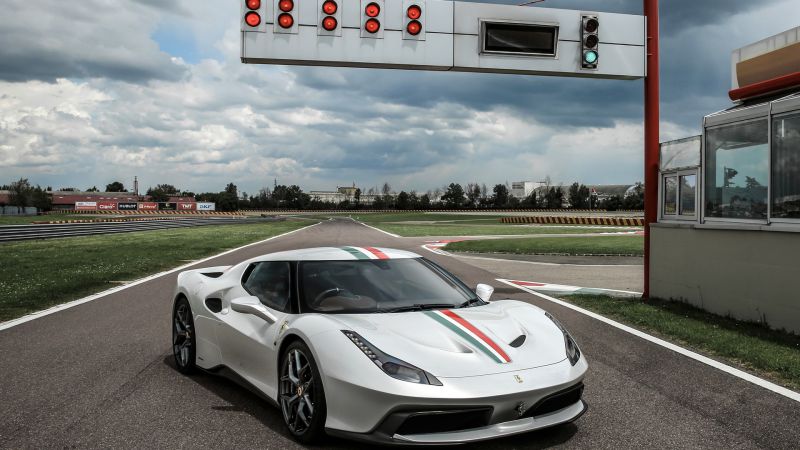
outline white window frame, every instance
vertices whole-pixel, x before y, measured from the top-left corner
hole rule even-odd
[[[776,104],[772,112],[769,123],[770,129],[770,150],[769,193],[768,216],[770,223],[794,225],[800,225],[800,218],[772,218],[772,212],[773,200],[772,195],[773,193],[772,188],[773,182],[772,178],[773,172],[772,161],[774,161],[774,151],[772,139],[772,132],[773,118],[781,118],[789,116],[796,116],[800,117],[800,98],[793,98],[788,100],[795,104],[781,108],[782,105],[777,101]]]
[[[659,222],[699,222],[699,213],[701,208],[700,201],[700,189],[701,185],[699,171],[699,167],[684,168],[672,169],[661,172],[659,183],[659,213],[658,218]],[[683,176],[690,176],[695,175],[696,184],[695,189],[695,212],[691,215],[684,215],[680,214],[682,207],[682,199],[680,178]],[[677,183],[676,196],[676,214],[664,214],[666,186],[666,178],[675,177]]]

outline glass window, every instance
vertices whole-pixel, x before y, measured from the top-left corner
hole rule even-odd
[[[772,197],[772,218],[800,218],[800,114],[773,118],[773,132]]]
[[[668,176],[664,178],[664,188],[663,215],[675,215],[677,212],[677,176]]]
[[[448,307],[455,307],[475,298],[475,294],[453,276],[422,258],[412,259],[335,261],[314,261],[302,262],[300,266],[302,284],[301,304],[304,311],[341,314],[371,312],[389,312],[394,309],[401,308],[416,307],[420,305],[444,305]]]
[[[688,138],[662,143],[660,147],[661,156],[660,157],[662,171],[691,167],[696,167],[700,165],[700,160],[702,139],[700,135]]]
[[[714,218],[726,218],[766,220],[767,214],[768,178],[769,174],[768,133],[767,119],[712,128],[707,130],[706,146],[705,189],[706,216]]]
[[[287,312],[289,308],[290,290],[290,270],[289,263],[285,262],[263,262],[254,264],[250,269],[243,284],[246,291],[252,295],[257,297],[264,305],[276,311]]]
[[[683,175],[679,177],[680,181],[680,215],[693,216],[696,214],[696,185],[697,179],[696,175]]]

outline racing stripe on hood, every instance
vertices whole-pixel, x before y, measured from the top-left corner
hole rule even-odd
[[[434,311],[424,311],[425,314],[435,320],[460,336],[489,356],[497,362],[502,364],[511,362],[510,357],[491,339],[473,325],[451,310],[436,310]]]
[[[350,254],[360,260],[366,260],[371,259],[369,255],[363,251],[360,250],[354,247],[341,247],[341,251],[342,250]]]
[[[375,259],[379,259],[383,260],[390,259],[390,257],[380,250],[376,248],[372,247],[367,247],[363,248],[359,247],[345,246],[347,247],[341,247],[341,249],[361,260]]]

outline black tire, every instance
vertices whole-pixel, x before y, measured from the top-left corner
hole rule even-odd
[[[324,427],[327,415],[325,395],[319,370],[311,352],[306,344],[301,341],[295,341],[288,346],[282,355],[279,370],[279,379],[278,400],[284,419],[285,425],[294,439],[303,444],[309,444],[319,441],[325,434]],[[299,354],[300,360],[299,366],[294,360]],[[291,378],[290,372],[294,372]]]
[[[184,374],[189,374],[194,372],[196,368],[196,341],[195,330],[191,308],[188,301],[185,297],[181,297],[176,300],[173,311],[172,324],[172,342],[173,354],[176,366],[179,371]]]

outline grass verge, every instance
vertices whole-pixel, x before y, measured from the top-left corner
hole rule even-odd
[[[33,312],[41,310],[119,285],[115,282],[130,281],[180,265],[189,260],[194,260],[310,225],[308,221],[288,221],[258,224],[226,225],[129,233],[99,236],[79,237],[0,244],[0,308],[0,323]]]
[[[30,216],[5,216],[7,215],[0,216],[0,225],[20,225],[31,224],[32,222],[45,221],[79,220],[88,219],[94,219],[98,216],[69,214],[48,214],[50,215]]]
[[[634,235],[625,236],[568,237],[550,238],[519,238],[465,241],[451,243],[446,246],[444,250],[458,252],[489,253],[524,254],[554,254],[577,255],[643,255],[643,237]]]
[[[562,297],[561,299],[586,309],[706,354],[730,360],[736,364],[790,388],[800,391],[800,336],[769,329],[759,324],[738,321],[709,313],[684,303],[652,299],[645,302],[637,300],[600,296],[575,295]]]

